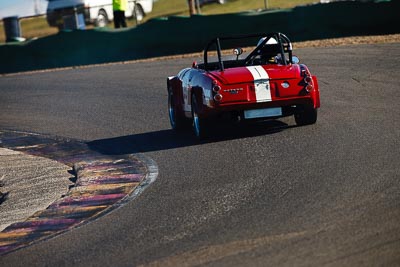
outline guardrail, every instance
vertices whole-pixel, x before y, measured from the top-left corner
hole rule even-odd
[[[137,59],[201,51],[209,40],[217,36],[256,32],[270,32],[277,31],[285,33],[294,41],[300,41],[362,35],[391,34],[400,32],[400,17],[397,13],[400,8],[400,1],[380,1],[370,2],[342,1],[332,3],[298,7],[292,9],[272,10],[260,12],[248,12],[236,14],[213,15],[207,16],[198,15],[190,17],[174,17],[154,19],[135,28],[123,30],[106,30],[102,29],[70,31],[22,43],[0,45],[0,56],[1,60],[0,73],[4,73],[71,66],[103,63]]]

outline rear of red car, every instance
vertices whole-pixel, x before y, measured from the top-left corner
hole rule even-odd
[[[212,80],[213,101],[211,109],[203,113],[211,113],[209,114],[231,111],[235,111],[246,119],[266,117],[277,117],[294,114],[296,110],[305,106],[316,109],[320,106],[318,85],[316,77],[311,75],[306,66],[295,64],[289,65],[265,65],[230,68],[223,71],[213,71],[208,73]]]
[[[271,33],[267,34],[252,34],[240,36],[216,38],[208,43],[204,51],[204,62],[200,64],[194,63],[192,68],[183,69],[177,76],[168,79],[169,113],[171,124],[175,130],[188,125],[185,121],[190,121],[197,137],[201,138],[207,135],[208,130],[212,127],[213,119],[228,114],[231,118],[243,120],[262,119],[271,119],[293,115],[297,125],[306,125],[315,123],[317,119],[317,110],[320,106],[318,82],[316,77],[312,75],[306,66],[298,63],[299,59],[292,54],[292,45],[289,39],[283,33]],[[254,46],[242,46],[249,41]],[[233,48],[231,55],[226,48]]]

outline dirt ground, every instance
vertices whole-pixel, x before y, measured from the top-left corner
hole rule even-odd
[[[400,43],[400,34],[393,34],[389,35],[385,35],[363,36],[356,36],[341,38],[337,38],[318,40],[298,42],[293,42],[293,47],[294,49],[310,47],[328,47],[346,45],[374,44],[377,43]],[[179,55],[159,57],[147,59],[135,60],[133,61],[119,62],[123,64],[134,62],[156,61],[165,59],[184,58],[194,58],[203,56],[203,51],[198,53],[194,53]],[[231,50],[223,51],[223,54],[231,54],[232,52]]]
[[[400,43],[400,34],[390,34],[392,35],[387,35],[365,36],[358,36],[342,38],[335,38],[331,39],[319,40],[299,42],[293,43],[294,48],[313,47],[326,47],[330,46],[349,45],[367,44],[382,43]]]

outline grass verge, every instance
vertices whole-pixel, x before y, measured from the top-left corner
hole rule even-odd
[[[203,6],[201,9],[201,14],[206,15],[243,12],[243,11],[263,9],[265,8],[265,0],[228,0],[226,4],[222,5],[216,3]],[[188,7],[185,0],[159,0],[154,3],[152,12],[146,16],[144,22],[152,18],[174,16],[188,16],[189,14]],[[28,39],[47,36],[58,33],[58,28],[48,26],[45,15],[40,17],[28,18],[23,18],[20,20],[21,26],[21,32],[23,37]],[[309,4],[315,2],[315,0],[267,0],[268,5],[268,9],[285,8],[290,8],[299,5]],[[5,34],[2,20],[0,23],[0,43],[5,43]],[[128,27],[135,27],[135,20],[131,19],[128,19]],[[113,24],[109,23],[107,27],[112,28]],[[89,29],[94,28],[90,24],[87,28]]]
[[[393,34],[389,35],[361,36],[354,37],[338,38],[299,42],[294,42],[293,45],[294,49],[298,49],[303,48],[312,47],[316,48],[321,47],[344,46],[349,45],[380,44],[389,43],[400,43],[400,34]],[[0,77],[15,76],[27,74],[44,73],[49,72],[62,71],[72,69],[83,69],[96,67],[101,66],[107,66],[129,64],[144,62],[153,62],[165,60],[171,60],[175,59],[188,58],[188,63],[187,67],[189,67],[193,59],[197,59],[202,58],[203,54],[201,51],[197,53],[192,53],[177,55],[156,57],[144,59],[132,60],[99,64],[95,64],[79,66],[66,67],[47,69],[30,71],[26,71],[4,74],[0,74]],[[233,52],[231,50],[227,50],[222,52],[226,54]]]

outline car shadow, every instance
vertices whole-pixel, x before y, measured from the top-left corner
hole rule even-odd
[[[296,126],[290,126],[286,123],[276,120],[271,121],[255,122],[240,124],[221,124],[215,127],[210,133],[208,138],[200,141],[195,138],[191,130],[177,131],[170,129],[143,133],[131,135],[91,141],[87,143],[90,149],[94,150],[103,154],[112,155],[119,155],[136,153],[160,151],[179,148],[219,142],[237,139],[253,137],[265,135],[271,135]]]

